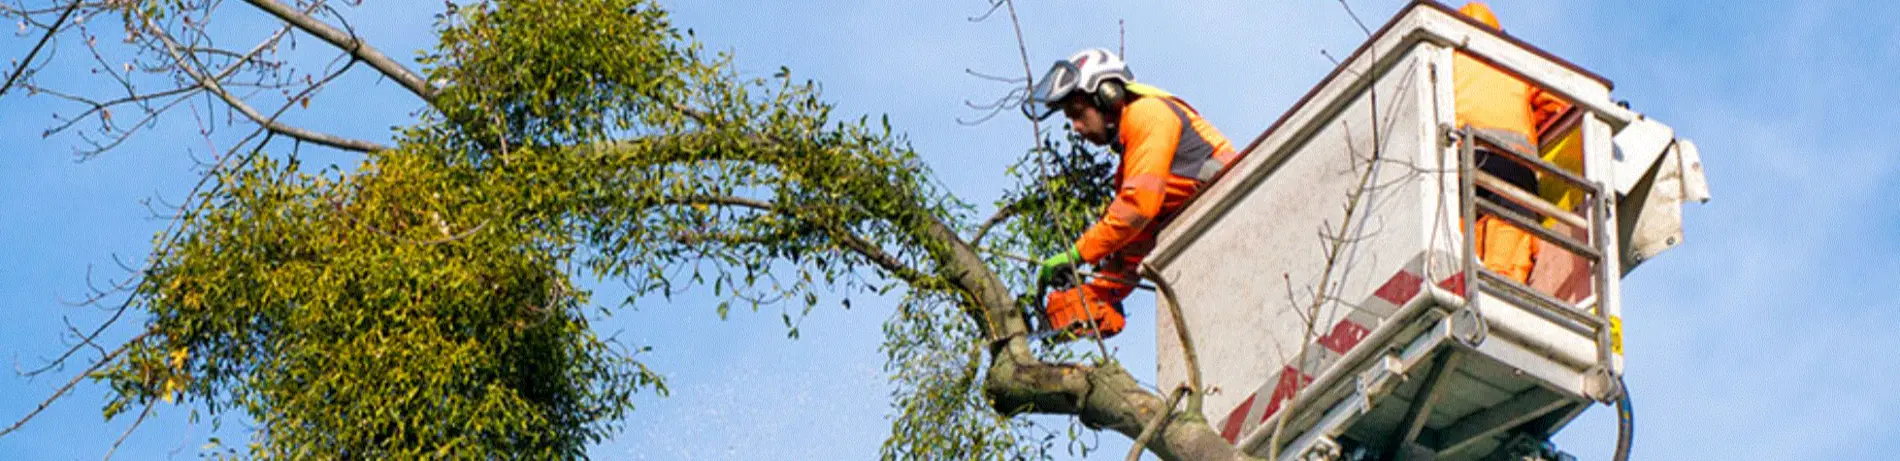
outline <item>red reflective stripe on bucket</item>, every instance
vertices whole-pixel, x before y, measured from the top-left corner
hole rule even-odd
[[[1284,402],[1294,397],[1298,391],[1313,380],[1312,376],[1302,373],[1297,369],[1290,366],[1283,368],[1265,411],[1258,421],[1263,422],[1281,409]]]
[[[1401,270],[1377,290],[1374,295],[1397,306],[1401,306],[1418,294],[1420,290],[1420,284],[1424,279],[1407,271]]]
[[[1463,295],[1465,291],[1465,278],[1462,272],[1437,283],[1439,286],[1455,294]]]
[[[1253,425],[1266,420],[1279,411],[1287,401],[1297,395],[1299,390],[1312,382],[1315,378],[1291,366],[1285,366],[1277,375],[1268,377],[1267,382],[1230,411],[1221,425],[1221,436],[1230,442],[1237,442],[1242,433]],[[1424,279],[1410,270],[1400,269],[1365,301],[1370,306],[1384,301],[1393,305],[1386,309],[1395,309],[1419,295]],[[1317,344],[1341,357],[1370,335],[1370,326],[1342,317],[1325,335],[1315,340]],[[1328,358],[1320,357],[1318,363],[1307,362],[1321,369],[1331,366],[1337,357]],[[1462,276],[1455,276],[1440,283],[1441,286],[1454,283],[1462,290]],[[1253,414],[1256,406],[1264,406],[1257,419],[1248,417]],[[1270,390],[1264,387],[1269,384],[1273,386]],[[1260,399],[1263,394],[1268,398]]]
[[[1251,408],[1256,396],[1257,395],[1249,395],[1243,402],[1232,410],[1227,417],[1221,433],[1223,438],[1232,443],[1236,441],[1245,422],[1247,413]]]
[[[1335,324],[1329,333],[1318,340],[1319,344],[1336,353],[1343,354],[1355,346],[1369,334],[1369,329],[1364,326],[1350,320],[1342,320]]]

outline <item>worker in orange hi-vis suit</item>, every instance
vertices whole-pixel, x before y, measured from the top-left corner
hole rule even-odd
[[[1454,56],[1453,72],[1457,125],[1485,133],[1507,145],[1497,146],[1533,157],[1538,157],[1534,136],[1543,119],[1557,115],[1567,103],[1481,60],[1460,52]],[[1487,268],[1519,282],[1527,281],[1534,265],[1537,247],[1533,235],[1491,214],[1481,214],[1476,223],[1477,254]],[[1492,152],[1492,146],[1480,144],[1476,157],[1479,169],[1533,194],[1539,190],[1535,170],[1504,157],[1504,152]],[[1498,21],[1488,6],[1480,2],[1469,2],[1459,12],[1493,29],[1501,31]],[[1535,217],[1529,210],[1492,192],[1480,189],[1479,195],[1527,217]]]
[[[1131,293],[1139,279],[1137,266],[1153,248],[1155,235],[1199,190],[1238,158],[1230,142],[1184,101],[1158,88],[1137,83],[1125,63],[1107,50],[1089,49],[1056,63],[1037,85],[1024,108],[1030,116],[1042,120],[1059,108],[1071,123],[1072,129],[1091,144],[1107,145],[1121,156],[1115,182],[1116,194],[1102,218],[1078,238],[1071,249],[1044,260],[1038,277],[1042,283],[1073,274],[1074,266],[1094,263],[1099,271],[1087,284],[1049,294],[1046,301],[1047,324],[1078,336],[1110,337],[1121,331],[1125,322],[1121,301]],[[1041,103],[1046,110],[1039,114],[1029,113],[1034,104]],[[1088,331],[1090,318],[1100,331]]]

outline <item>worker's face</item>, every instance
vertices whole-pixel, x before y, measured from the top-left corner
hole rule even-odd
[[[1062,109],[1066,117],[1071,123],[1071,128],[1086,140],[1097,145],[1108,145],[1112,139],[1108,129],[1108,123],[1103,113],[1096,107],[1081,97],[1071,97],[1064,100]]]

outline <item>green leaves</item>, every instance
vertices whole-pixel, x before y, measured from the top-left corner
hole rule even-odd
[[[178,246],[154,267],[142,299],[156,333],[105,374],[119,392],[106,413],[179,393],[215,407],[243,407],[268,435],[251,453],[265,458],[351,453],[374,457],[414,457],[448,445],[463,453],[487,452],[515,457],[567,457],[580,455],[588,442],[604,437],[631,407],[629,395],[642,389],[665,390],[658,376],[596,336],[580,313],[587,294],[571,287],[559,256],[537,251],[562,237],[545,232],[518,232],[505,224],[524,201],[484,199],[505,183],[404,150],[374,156],[355,176],[317,177],[262,159],[228,175],[228,186],[208,211],[190,223]]]
[[[634,0],[576,0],[572,1],[498,1],[458,8],[459,14],[443,18],[439,50],[425,58],[429,80],[447,82],[435,106],[441,116],[488,150],[506,146],[552,146],[604,140],[667,108],[668,96],[679,92],[685,83],[682,69],[697,64],[659,8],[649,2]]]
[[[472,458],[570,458],[615,432],[637,392],[667,393],[665,382],[626,346],[599,337],[583,312],[606,314],[575,281],[589,278],[624,283],[639,297],[663,299],[710,284],[721,319],[733,308],[778,307],[791,337],[806,313],[831,296],[898,290],[908,299],[887,327],[889,368],[900,385],[888,456],[1001,459],[1044,458],[1051,446],[1030,425],[994,415],[980,393],[984,334],[968,314],[979,310],[970,288],[952,282],[961,269],[945,262],[954,243],[940,229],[970,221],[971,207],[947,195],[886,117],[835,120],[817,88],[783,68],[769,79],[737,76],[725,55],[708,55],[675,30],[657,5],[641,0],[483,1],[442,16],[439,47],[423,57],[429,79],[442,89],[423,121],[401,132],[398,148],[369,155],[357,169],[314,171],[264,156],[217,174],[214,191],[199,198],[207,208],[186,220],[140,286],[134,302],[149,313],[152,332],[97,378],[113,386],[107,417],[156,400],[240,411],[259,428],[249,454],[269,458],[409,458],[450,454]],[[1009,196],[1021,214],[1039,218],[1011,224],[993,246],[1024,254],[1049,254],[1066,245],[1107,198],[1108,165],[1082,150],[1056,155],[1053,144],[1033,151],[1015,171],[1029,171],[1029,161],[1050,164]],[[1027,269],[1011,269],[1011,281],[1027,280]]]

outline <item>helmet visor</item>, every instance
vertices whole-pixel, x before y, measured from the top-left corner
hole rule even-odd
[[[1056,111],[1056,105],[1079,86],[1079,71],[1073,63],[1063,60],[1055,63],[1035,85],[1022,107],[1024,114],[1034,120],[1045,120]]]

